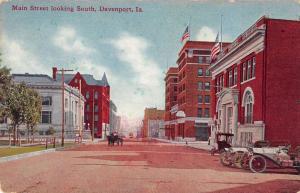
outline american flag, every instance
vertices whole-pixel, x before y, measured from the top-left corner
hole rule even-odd
[[[186,38],[190,38],[189,27],[190,26],[187,26],[181,38],[181,42],[183,42]]]
[[[216,57],[217,55],[220,51],[220,45],[219,38],[219,34],[218,32],[215,42],[216,42],[212,49],[211,50],[211,61],[213,61]]]

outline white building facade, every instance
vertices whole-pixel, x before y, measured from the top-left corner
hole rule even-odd
[[[83,128],[84,105],[85,99],[80,93],[78,88],[74,88],[64,83],[64,104],[62,101],[62,87],[61,82],[56,81],[47,75],[35,74],[25,74],[14,74],[12,75],[14,83],[20,83],[24,82],[28,87],[33,89],[38,92],[42,99],[42,103],[41,120],[37,127],[37,131],[39,135],[45,135],[47,130],[51,127],[55,129],[55,135],[60,136],[62,132],[62,105],[64,105],[64,122],[65,138],[71,138],[75,137],[75,135],[80,133],[84,127]],[[8,126],[6,123],[0,125],[1,130],[7,130]],[[25,125],[21,125],[19,130],[26,129]]]

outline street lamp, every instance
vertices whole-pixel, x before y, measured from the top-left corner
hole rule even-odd
[[[62,74],[61,82],[62,84],[62,132],[61,145],[63,148],[64,144],[64,128],[65,124],[64,126],[65,122],[65,112],[63,111],[65,111],[64,107],[65,109],[64,99],[65,101],[64,96],[64,92],[65,88],[64,81],[64,72],[72,71],[74,70],[68,70],[63,68],[59,70],[56,71],[60,71]]]

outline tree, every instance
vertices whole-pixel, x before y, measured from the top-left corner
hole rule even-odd
[[[29,138],[30,132],[32,136],[36,128],[36,125],[40,122],[41,116],[41,111],[42,107],[41,98],[38,93],[34,90],[29,88],[27,88],[27,95],[25,117],[25,121],[27,129],[27,141],[29,141]]]
[[[13,131],[13,135],[14,145],[16,145],[16,137],[18,133],[18,129],[21,124],[25,123],[25,117],[28,105],[28,90],[25,84],[21,83],[22,84],[12,84],[7,91],[6,105],[8,117],[10,118]]]
[[[6,116],[5,115],[5,110],[6,108],[5,103],[7,96],[7,91],[8,89],[11,85],[11,80],[10,69],[4,66],[1,66],[1,58],[0,59],[0,117]],[[1,52],[0,55],[1,56]]]

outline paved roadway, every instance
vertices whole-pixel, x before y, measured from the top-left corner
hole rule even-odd
[[[62,192],[67,193],[71,192],[80,193],[98,192],[109,193],[129,193],[133,192],[142,193],[152,193],[156,192],[165,193],[171,192],[186,193],[200,192],[219,193],[250,193],[254,192],[269,193],[295,193],[300,191],[300,176],[293,170],[268,170],[268,172],[263,174],[254,174],[248,171],[238,169],[222,167],[217,156],[211,156],[205,151],[192,148],[180,145],[157,142],[131,142],[125,142],[124,147],[107,147],[106,143],[83,145],[74,149],[55,152],[33,157],[8,162],[0,164],[0,182],[4,192],[31,192],[40,193],[49,192],[57,193]]]

